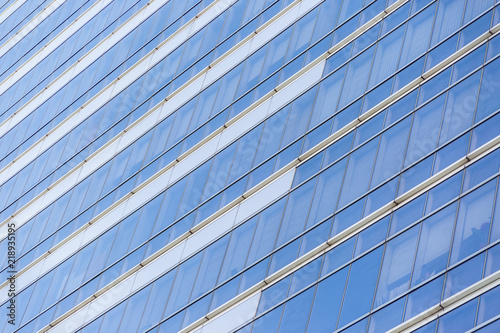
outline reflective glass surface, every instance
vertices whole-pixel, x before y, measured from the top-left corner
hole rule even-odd
[[[64,329],[81,332],[176,332],[182,330],[232,332],[386,332],[411,319],[416,332],[491,332],[499,326],[496,282],[500,264],[500,103],[495,96],[500,86],[500,7],[496,0],[307,0],[202,0],[110,1],[67,36],[60,33],[85,16],[96,1],[65,1],[42,21],[30,22],[49,2],[27,1],[9,15],[1,16],[13,2],[0,6],[0,44],[17,35],[22,37],[0,57],[0,232],[15,222],[16,324],[11,326],[7,316],[0,317],[1,332],[32,332]],[[10,257],[0,256],[0,311],[9,312]],[[426,309],[442,306],[432,322],[424,318]],[[10,245],[6,230],[0,237],[0,253]],[[165,267],[151,259],[161,255],[169,260]],[[124,290],[120,282],[132,274],[132,284]],[[45,55],[44,45],[60,45]],[[17,73],[25,66],[33,66],[24,76]],[[25,35],[20,29],[29,22],[31,31]],[[117,82],[124,82],[122,89],[108,89]],[[225,323],[213,313],[227,315]]]

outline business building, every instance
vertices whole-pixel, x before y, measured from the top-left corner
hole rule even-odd
[[[0,332],[174,332],[221,333],[358,332],[500,332],[500,0],[5,0],[0,10]]]

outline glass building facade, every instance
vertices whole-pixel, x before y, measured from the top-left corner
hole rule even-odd
[[[0,7],[0,332],[178,332],[213,333],[364,332],[500,332],[500,0],[6,0]]]

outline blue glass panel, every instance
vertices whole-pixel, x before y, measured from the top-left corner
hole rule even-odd
[[[441,301],[441,297],[443,288],[444,280],[444,274],[414,291],[409,294],[407,303],[405,311],[404,322],[411,318],[417,315],[433,306],[437,304]]]
[[[348,268],[344,268],[344,269],[327,278],[318,284],[315,298],[313,304],[307,330],[308,333],[313,333],[332,332],[335,328],[345,286],[345,282],[347,277]]]
[[[362,231],[359,235],[356,243],[356,247],[354,255],[356,257],[363,253],[367,250],[372,248],[372,247],[380,242],[385,240],[390,219],[390,216],[385,216],[382,220],[378,221],[373,225]]]
[[[500,108],[500,104],[499,99],[493,97],[496,91],[495,87],[498,87],[499,84],[498,79],[500,76],[500,66],[498,65],[500,62],[500,58],[498,58],[484,68],[484,70],[478,99],[477,112],[474,121],[476,123],[485,118],[489,115],[496,111]]]
[[[254,322],[253,326],[252,333],[270,333],[277,332],[278,327],[280,323],[280,320],[283,309],[283,305],[282,305],[261,317]]]
[[[259,304],[257,311],[257,314],[264,312],[280,302],[285,299],[286,295],[287,295],[290,282],[292,276],[288,276],[270,287],[266,289],[262,292]]]
[[[371,47],[355,58],[356,59],[351,60],[347,66],[347,71],[339,102],[339,108],[345,107],[353,101],[365,91],[370,73],[370,68],[375,49],[374,47]]]
[[[450,264],[455,263],[487,245],[492,213],[491,213],[496,187],[496,179],[488,183],[477,190],[469,194],[461,199],[458,214],[450,260]]]
[[[368,187],[369,180],[376,154],[376,149],[379,140],[377,139],[372,140],[350,155],[341,193],[338,206],[339,208],[344,206],[351,201],[366,191]]]
[[[478,300],[474,299],[475,300],[470,301],[456,309],[439,318],[437,332],[465,332],[474,327],[474,324]]]
[[[476,321],[476,325],[479,325],[485,322],[498,315],[498,310],[500,307],[500,287],[498,286],[485,293],[480,297],[480,300],[478,312],[478,316]]]
[[[385,307],[371,316],[368,332],[371,333],[386,332],[395,327],[401,323],[405,304],[405,297],[398,300]]]
[[[258,219],[254,218],[232,232],[230,241],[229,241],[223,263],[219,273],[217,269],[217,273],[214,270],[214,274],[220,273],[217,281],[221,282],[234,275],[244,267],[246,259],[251,243],[257,221]],[[214,264],[214,260],[210,260],[210,265]]]
[[[460,20],[457,20],[458,17],[462,17],[466,0],[444,0],[439,2],[431,40],[431,46],[435,45],[442,40],[451,33],[460,27]]]
[[[330,76],[323,81],[321,83],[319,86],[318,95],[316,99],[317,101],[314,106],[309,125],[308,129],[312,128],[326,119],[334,113],[336,108],[338,99],[344,76],[345,71],[341,69]]]
[[[443,119],[439,141],[440,146],[467,128],[471,126],[476,104],[479,83],[480,81],[480,72],[476,73],[449,90],[445,109]]]
[[[320,174],[317,178],[317,182],[310,212],[307,221],[306,227],[309,227],[321,221],[335,211],[339,194],[341,184],[341,180],[344,174],[345,166],[347,162],[346,157]]]
[[[465,170],[463,189],[462,191],[464,192],[478,185],[482,182],[495,174],[499,171],[500,163],[499,156],[500,158],[500,150],[496,150],[478,161],[470,166]]]
[[[196,299],[210,290],[215,287],[219,272],[228,244],[229,237],[227,235],[207,248],[204,252],[203,258],[200,265],[190,298],[190,300]]]
[[[372,304],[378,275],[383,252],[383,248],[380,247],[353,263],[351,267],[338,324],[338,327],[342,327],[370,310]]]
[[[432,28],[432,24],[436,6],[435,4],[428,7],[413,18],[407,23],[407,28],[398,67],[401,68],[408,64],[427,49]]]
[[[408,117],[382,134],[380,140],[374,169],[370,186],[370,188],[373,188],[386,180],[400,170],[404,159],[402,157],[406,148],[406,144],[411,125],[411,121],[410,117]]]
[[[291,193],[288,200],[286,209],[284,213],[277,240],[276,246],[279,246],[292,239],[291,238],[304,230],[305,224],[312,200],[316,183],[316,178],[314,178],[309,181]]]
[[[356,237],[353,237],[337,246],[332,250],[328,251],[325,255],[324,263],[321,274],[322,277],[330,273],[349,261],[353,256],[354,247],[356,242]]]
[[[381,40],[378,43],[370,78],[368,85],[368,89],[370,89],[396,71],[397,63],[403,41],[405,26],[403,25]],[[405,11],[409,11],[407,7]]]
[[[293,274],[288,294],[289,296],[293,295],[297,292],[302,290],[304,288],[317,280],[321,268],[322,258],[318,258],[300,269]]]
[[[463,174],[464,173],[460,172],[451,177],[444,182],[431,189],[428,193],[427,203],[426,205],[425,214],[429,214],[446,203],[457,197],[460,193],[462,182]]]
[[[297,296],[290,300],[285,304],[280,326],[278,332],[286,333],[291,332],[304,332],[307,324],[310,310],[316,287],[311,287]]]
[[[377,307],[398,296],[408,289],[410,280],[412,267],[415,256],[415,251],[417,244],[419,229],[418,225],[388,242],[386,248],[375,300],[374,306]]]
[[[411,285],[414,286],[420,284],[446,268],[447,265],[456,213],[456,203],[447,207],[423,221],[421,229],[420,239],[413,271],[412,281]]]
[[[448,272],[447,275],[445,287],[445,291],[443,297],[445,299],[455,294],[472,285],[481,279],[483,275],[483,268],[486,255],[484,251],[483,253],[476,256]]]

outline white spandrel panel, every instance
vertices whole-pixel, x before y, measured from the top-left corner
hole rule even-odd
[[[187,242],[183,241],[147,265],[136,273],[136,278],[133,285],[132,290],[135,291],[141,288],[170,270],[180,262],[181,258],[186,243]]]
[[[230,230],[233,225],[236,216],[237,208],[235,207],[200,230],[188,238],[187,241],[186,246],[182,255],[182,259],[185,259],[194,254],[218,238],[225,233]]]
[[[294,178],[295,168],[290,170],[280,177],[269,184],[241,203],[238,212],[235,223],[237,225],[257,212],[288,191],[291,187]]]
[[[177,163],[173,169],[171,181],[172,183],[180,179],[189,173],[197,167],[207,160],[216,153],[218,144],[219,137],[217,136],[212,139],[183,159],[178,163]]]
[[[74,332],[83,325],[86,316],[90,307],[90,304],[85,305],[85,306],[78,310],[71,316],[67,318],[50,330],[48,331],[52,332],[63,333]]]
[[[252,40],[250,52],[254,52],[268,42],[269,38],[268,35],[270,34],[277,35],[290,25],[297,20],[298,16],[299,9],[299,5],[297,4],[280,17],[279,18],[257,34]]]
[[[276,111],[307,90],[319,81],[321,78],[325,64],[325,59],[297,78],[292,82],[279,91],[273,96],[270,108],[271,112]]]
[[[201,333],[223,333],[232,331],[253,318],[255,315],[259,303],[261,291],[248,298],[207,323],[201,328]]]
[[[252,128],[262,122],[266,117],[270,104],[269,100],[268,100],[258,106],[243,117],[231,125],[222,132],[220,141],[218,149],[220,150],[227,146],[233,142],[244,134]]]
[[[108,309],[116,305],[130,295],[134,281],[136,277],[136,274],[134,274],[129,277],[94,300],[90,303],[83,325],[87,324],[89,323],[102,314]]]
[[[40,261],[40,262],[31,267],[28,271],[24,274],[18,277],[16,277],[16,291],[17,293],[26,287],[30,285],[32,281],[34,281],[40,276],[43,271],[44,261]],[[1,303],[2,303],[7,300],[7,297],[3,298],[4,296],[2,292],[2,298],[0,302]],[[2,288],[2,290],[8,290],[9,286],[7,285],[6,287]],[[7,296],[7,294],[4,295]]]
[[[68,258],[78,250],[82,246],[83,234],[84,233],[80,233],[74,237],[44,259],[44,264],[40,274],[44,274],[50,270],[57,266],[63,261]]]
[[[125,203],[122,203],[113,209],[97,221],[93,223],[89,226],[83,231],[83,238],[80,247],[84,247],[98,237],[108,230],[116,224],[126,216]]]
[[[228,72],[232,69],[244,59],[249,55],[251,41],[247,41],[247,42],[234,51],[208,71],[206,79],[203,85],[204,88],[207,87]]]

